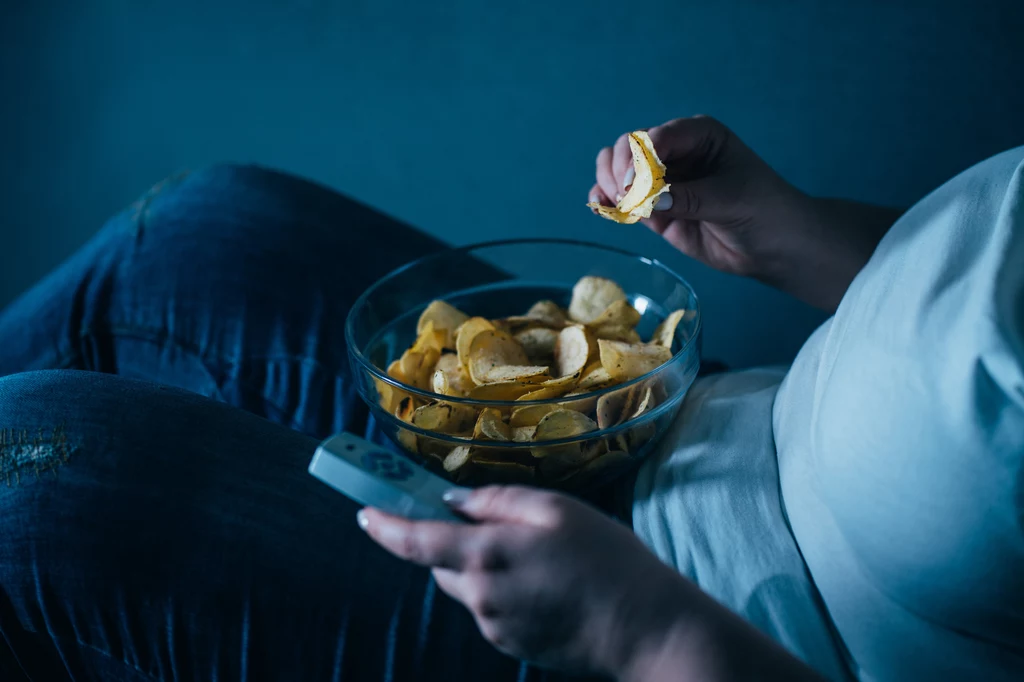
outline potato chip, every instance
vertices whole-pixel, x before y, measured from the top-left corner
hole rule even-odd
[[[544,404],[539,404],[513,408],[508,424],[512,427],[537,426],[544,417],[551,412],[558,409],[562,409],[558,405]]]
[[[391,378],[403,383],[409,383],[401,367],[401,360],[395,360],[390,363],[386,372]]]
[[[395,416],[405,422],[411,422],[414,413],[418,406],[415,400],[410,396],[406,396],[400,400],[394,411]]]
[[[400,446],[415,454],[419,454],[419,450],[417,442],[417,436],[409,430],[399,427],[396,432],[396,439]]]
[[[393,414],[401,398],[399,389],[380,379],[374,378],[374,383],[376,388],[378,399],[378,403],[384,411]]]
[[[529,442],[533,441],[536,430],[536,426],[524,426],[522,427],[512,427],[511,430],[512,440],[515,442]]]
[[[496,330],[484,330],[475,336],[470,348],[468,370],[473,381],[478,384],[499,383],[514,381],[539,383],[548,377],[548,366],[528,365],[529,361],[524,350],[509,334]]]
[[[640,314],[625,298],[613,301],[605,310],[587,325],[593,328],[599,328],[605,326],[634,328],[641,319]]]
[[[568,479],[573,476],[587,463],[601,456],[606,450],[606,446],[603,440],[579,444],[573,444],[569,447],[552,448],[557,450],[540,459],[537,468],[538,473],[549,483],[558,483]]]
[[[580,391],[594,391],[612,384],[615,380],[599,361],[589,365],[583,372],[577,387]]]
[[[569,391],[574,386],[574,381],[561,384],[548,385],[547,381],[533,387],[537,390],[532,390],[516,399],[519,401],[534,401],[547,400],[559,397]]]
[[[454,331],[470,317],[444,301],[436,300],[431,302],[423,312],[417,322],[417,336],[422,335],[428,324],[431,324],[434,330],[443,331],[445,335],[444,348],[454,348],[455,338]]]
[[[481,383],[503,383],[512,381],[526,383],[540,383],[549,378],[549,366],[528,365],[524,366],[516,365],[504,365],[502,366],[492,366],[481,375],[477,376]],[[473,366],[471,363],[471,372]]]
[[[691,312],[685,309],[681,309],[672,312],[667,316],[663,322],[659,324],[652,335],[650,343],[671,349],[674,339],[676,329],[679,323]]]
[[[604,429],[618,424],[628,417],[627,410],[631,408],[631,398],[635,393],[635,388],[631,387],[627,389],[616,390],[602,395],[597,399],[596,410],[596,420],[599,428]]]
[[[484,440],[507,441],[511,441],[511,433],[509,425],[504,423],[500,410],[492,408],[484,408],[480,413],[478,417],[474,428],[473,435],[473,440]]]
[[[599,216],[616,222],[622,224],[634,224],[640,221],[641,217],[638,215],[633,215],[629,213],[620,211],[616,206],[605,206],[596,202],[590,202],[585,205],[596,211]]]
[[[592,395],[592,390],[580,389],[567,393],[563,396],[563,400],[559,404],[560,408],[577,411],[583,413],[589,413],[595,409],[597,398]]]
[[[435,373],[440,372],[444,373],[448,388],[444,395],[465,396],[475,385],[466,370],[459,361],[457,354],[450,352],[441,355],[435,366]]]
[[[421,352],[407,350],[399,360],[401,373],[404,378],[405,382],[422,390],[430,390],[434,367],[440,355],[438,351],[433,348],[428,348]]]
[[[435,393],[441,395],[455,395],[450,386],[450,384],[444,371],[436,368],[432,377],[431,390]]]
[[[548,300],[541,300],[534,304],[524,316],[537,320],[546,326],[553,329],[561,329],[567,322],[566,312],[555,302]]]
[[[422,332],[421,331],[411,350],[416,352],[425,353],[429,350],[436,351],[439,356],[443,350],[449,334],[445,330],[435,329],[433,322],[428,320]]]
[[[672,355],[670,350],[661,346],[644,344],[634,344],[605,340],[598,340],[601,364],[615,380],[627,381],[647,374],[671,359]]]
[[[510,381],[506,382],[476,386],[469,391],[467,397],[474,400],[509,401],[514,401],[526,394],[538,389],[538,384]]]
[[[615,207],[606,207],[594,202],[588,203],[587,206],[597,211],[599,215],[617,222],[629,224],[637,222],[642,218],[649,218],[659,197],[670,189],[670,185],[665,183],[666,168],[657,155],[649,135],[644,131],[637,131],[629,134],[629,142],[633,157],[634,180],[625,195],[620,199]]]
[[[631,419],[639,417],[652,409],[656,406],[653,389],[651,385],[647,385],[642,387],[638,387],[638,396],[642,391],[642,396],[634,408],[632,413],[629,418]]]
[[[550,441],[574,437],[597,429],[597,424],[585,415],[577,411],[565,409],[557,409],[544,416],[537,425],[537,430],[534,435],[534,442]]]
[[[453,446],[450,442],[437,439],[422,435],[416,435],[419,454],[429,457],[439,462],[443,462],[444,458],[448,455]]]
[[[614,302],[627,300],[625,293],[619,285],[613,281],[605,278],[593,276],[586,276],[579,279],[573,288],[571,301],[568,312],[569,317],[576,322],[587,324],[595,320]]]
[[[642,130],[629,134],[629,142],[632,153],[635,176],[630,188],[617,204],[617,208],[622,212],[646,218],[650,216],[655,200],[663,193],[668,191],[669,187],[664,180],[666,168],[657,156],[649,135]]]
[[[457,471],[469,462],[472,452],[471,447],[462,445],[454,448],[445,456],[443,463],[444,470],[450,473]]]
[[[649,420],[628,430],[625,435],[630,452],[636,452],[656,434],[656,425]],[[643,389],[644,393],[633,409],[629,419],[637,419],[653,409],[657,404],[652,386],[648,385]]]
[[[558,331],[545,327],[534,327],[519,332],[514,335],[514,339],[519,343],[527,355],[529,361],[538,364],[550,364],[554,357],[555,348],[559,335]]]
[[[611,325],[604,325],[592,329],[594,336],[599,340],[603,339],[635,344],[641,343],[642,339],[636,330],[630,327]]]
[[[412,423],[416,426],[425,430],[448,434],[458,434],[471,430],[476,422],[476,410],[466,405],[453,403],[437,402],[417,408],[412,415]]]
[[[570,376],[581,373],[586,366],[591,352],[592,339],[588,333],[583,327],[576,325],[572,325],[564,327],[559,334],[555,350],[555,365],[554,370],[558,377]]]
[[[457,355],[460,362],[463,366],[468,367],[471,345],[476,336],[481,332],[494,329],[494,325],[489,321],[481,317],[472,317],[465,321],[457,331],[456,342]]]

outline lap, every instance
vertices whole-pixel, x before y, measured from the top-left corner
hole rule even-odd
[[[437,590],[426,570],[395,560],[369,541],[353,521],[357,506],[305,473],[316,440],[225,404],[173,388],[90,372],[53,371],[21,374],[0,379],[0,423],[3,482],[0,486],[0,630],[21,664],[36,679],[84,679],[107,679],[355,679],[543,679],[542,675],[497,652],[480,637],[467,611]]]

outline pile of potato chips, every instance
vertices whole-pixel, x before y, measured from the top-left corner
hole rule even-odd
[[[424,430],[473,441],[453,447],[451,443],[399,428],[397,439],[405,448],[432,461],[459,483],[528,482],[560,486],[571,479],[586,479],[624,460],[653,435],[654,425],[649,421],[608,438],[580,439],[554,446],[547,443],[576,437],[637,419],[665,400],[665,390],[657,378],[594,397],[588,394],[646,375],[671,359],[675,330],[688,311],[676,310],[657,328],[649,342],[643,342],[635,328],[641,317],[617,283],[600,277],[583,277],[575,284],[568,311],[551,301],[538,301],[525,314],[491,320],[470,316],[441,300],[431,302],[418,320],[416,342],[386,369],[389,376],[399,382],[437,395],[430,401],[377,379],[379,406],[402,421]],[[523,402],[523,406],[486,406],[445,400],[454,396],[483,401]],[[536,447],[501,447],[509,443],[535,443]]]

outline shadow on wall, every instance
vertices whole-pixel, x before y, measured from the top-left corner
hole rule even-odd
[[[218,161],[253,161],[310,176],[456,244],[515,236],[561,236],[606,242],[662,259],[692,280],[705,306],[707,352],[740,365],[788,360],[822,316],[758,285],[711,272],[681,257],[642,229],[605,224],[583,208],[597,150],[622,132],[682,115],[705,112],[723,119],[784,174],[809,192],[907,205],[950,176],[992,153],[1024,142],[1024,42],[1024,3],[901,0],[892,2],[790,0],[774,3],[653,1],[641,21],[621,2],[516,3],[301,0],[137,3],[97,2],[6,3],[0,11],[0,68],[7,106],[0,108],[2,245],[11,258],[0,271],[0,306],[10,300],[87,239],[107,217],[168,174]],[[457,208],[438,208],[440,196],[457,198]]]

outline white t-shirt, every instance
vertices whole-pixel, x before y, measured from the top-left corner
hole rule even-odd
[[[707,378],[694,384],[675,425],[636,479],[633,524],[638,535],[661,558],[828,677],[879,680],[1024,679],[1024,161],[1024,147],[987,160],[934,192],[895,224],[845,296],[836,314],[808,340],[779,388],[782,372],[759,370]]]

